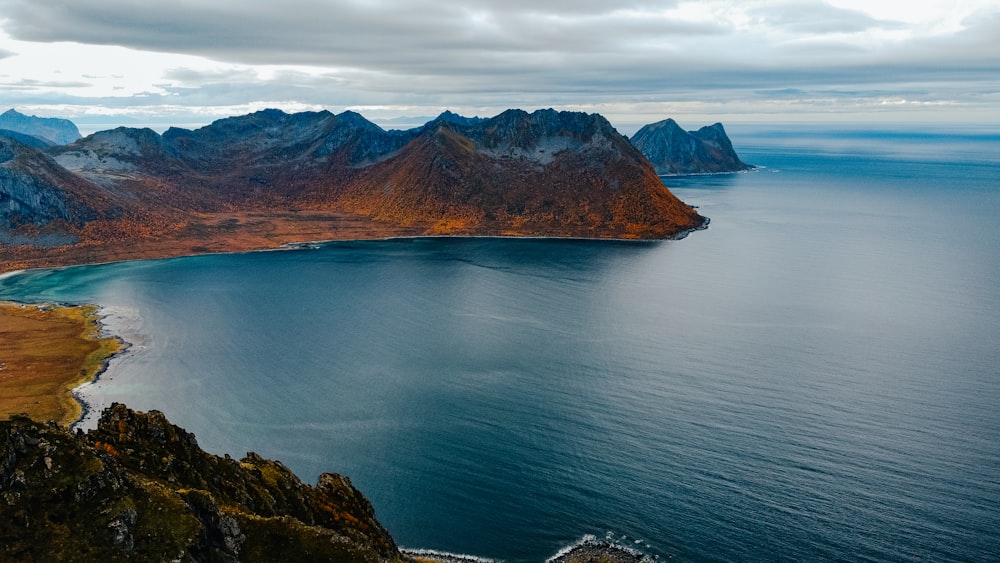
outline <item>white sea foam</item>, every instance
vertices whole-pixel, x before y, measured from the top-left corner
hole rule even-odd
[[[21,269],[2,273],[0,273],[0,280],[16,276],[25,272],[25,270]]]
[[[143,320],[137,308],[119,306],[103,306],[97,311],[100,317],[101,335],[105,337],[117,337],[125,344],[121,351],[108,360],[106,367],[96,378],[77,387],[72,392],[75,398],[83,405],[84,411],[80,419],[73,423],[72,429],[90,429],[94,427],[101,412],[108,406],[107,401],[101,399],[99,391],[106,382],[114,381],[119,364],[137,353],[149,348],[152,339],[143,331]]]
[[[553,563],[578,548],[587,546],[596,547],[612,547],[626,552],[640,559],[644,562],[652,563],[655,559],[633,547],[622,544],[628,538],[624,534],[617,540],[613,532],[607,532],[604,539],[598,539],[595,535],[589,534],[584,535],[580,540],[559,550],[556,554],[546,560],[546,563]],[[641,545],[645,543],[641,540],[634,540],[635,545]]]
[[[576,548],[584,545],[595,544],[598,542],[596,536],[588,534],[583,536],[580,540],[559,550],[555,555],[546,560],[546,563],[550,563],[566,555],[571,551]]]
[[[458,554],[428,549],[419,549],[401,548],[401,552],[412,557],[421,557],[428,558],[448,563],[499,563],[498,560],[463,554]]]

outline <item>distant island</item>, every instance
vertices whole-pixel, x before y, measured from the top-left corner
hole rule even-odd
[[[738,156],[721,122],[693,131],[685,131],[671,118],[656,123],[645,125],[632,136],[631,141],[653,165],[658,174],[665,175],[720,173],[736,172],[753,169],[754,166],[744,163]]]
[[[467,118],[447,111],[419,128],[386,131],[356,113],[305,112],[291,115],[274,109],[220,120],[196,130],[171,128],[161,135],[149,129],[121,128],[98,132],[66,145],[39,136],[66,120],[37,122],[10,109],[6,124],[23,130],[0,129],[0,271],[34,267],[272,248],[288,243],[328,240],[447,235],[662,239],[675,238],[705,226],[708,221],[666,189],[647,157],[600,115],[550,110],[509,110],[491,118]],[[77,128],[70,123],[57,141],[67,141]],[[732,148],[720,126],[716,143]],[[697,158],[710,172],[707,157]]]

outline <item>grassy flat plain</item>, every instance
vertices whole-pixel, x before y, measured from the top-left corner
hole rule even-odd
[[[82,415],[82,408],[70,392],[79,385],[94,378],[102,368],[106,360],[121,349],[122,343],[114,338],[101,336],[96,306],[80,306],[70,307],[0,302],[0,420],[22,412],[37,421],[55,420],[66,427]]]

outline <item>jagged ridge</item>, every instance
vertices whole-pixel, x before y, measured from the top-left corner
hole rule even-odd
[[[685,131],[671,118],[643,127],[632,136],[631,141],[653,165],[658,174],[687,174],[733,172],[751,169],[754,167],[741,161],[736,152],[721,123],[703,127],[696,131]]]

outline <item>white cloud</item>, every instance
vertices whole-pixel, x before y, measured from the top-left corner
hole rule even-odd
[[[908,100],[901,107],[947,107],[950,116],[965,113],[970,120],[995,107],[1000,56],[1000,8],[988,0],[925,1],[886,8],[891,3],[849,0],[708,0],[620,1],[588,0],[469,0],[459,3],[424,0],[363,2],[347,0],[286,0],[282,2],[214,0],[137,3],[127,0],[0,0],[0,96],[9,103],[39,106],[136,108],[149,113],[204,115],[263,104],[313,108],[378,107],[388,116],[392,111],[433,114],[444,108],[484,114],[510,106],[602,108],[639,114],[668,109],[746,116],[774,116],[779,110],[812,117],[818,112],[885,112],[884,100]]]

